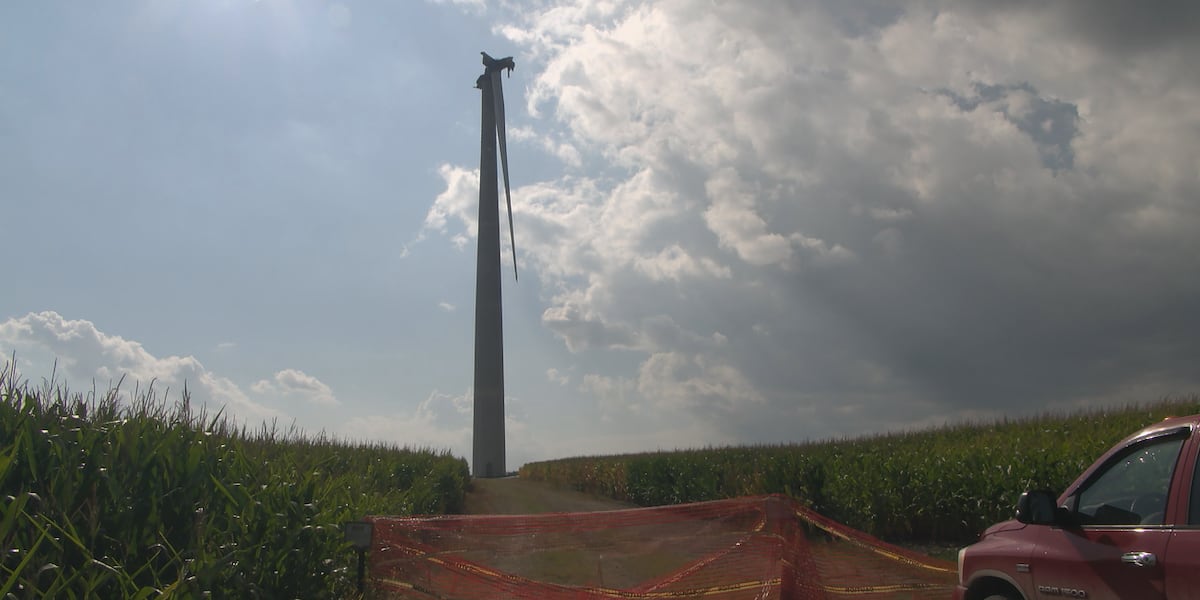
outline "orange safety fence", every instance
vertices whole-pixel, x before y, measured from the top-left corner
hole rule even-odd
[[[399,518],[379,516],[367,518],[373,525],[368,598],[577,600],[699,598],[714,600],[905,599],[949,599],[956,577],[954,564],[896,547],[824,517],[783,495],[770,495],[670,506],[598,512],[527,515],[490,515]]]

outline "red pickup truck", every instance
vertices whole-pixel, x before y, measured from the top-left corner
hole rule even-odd
[[[1200,425],[1200,415],[1170,418],[1140,430],[1117,444],[1078,477],[1060,496],[1046,491],[1027,491],[1018,502],[1016,518],[989,527],[978,542],[959,551],[959,579],[954,600],[1022,600],[1072,598],[1100,600],[1200,600],[1200,447],[1200,435],[1192,435]]]

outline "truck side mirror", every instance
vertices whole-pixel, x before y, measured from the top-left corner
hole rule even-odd
[[[1018,500],[1016,518],[1020,523],[1036,525],[1053,525],[1058,524],[1058,508],[1056,504],[1056,495],[1046,490],[1025,491]]]

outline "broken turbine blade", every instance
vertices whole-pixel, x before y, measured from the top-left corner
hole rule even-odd
[[[507,159],[504,104],[501,79],[500,78],[500,69],[490,69],[496,118],[496,132],[498,140],[510,231],[510,244],[512,252],[514,271],[514,279],[519,281],[515,249],[515,240]],[[508,61],[509,65],[501,65],[511,70],[511,57],[498,62]],[[491,58],[484,54],[485,59]]]

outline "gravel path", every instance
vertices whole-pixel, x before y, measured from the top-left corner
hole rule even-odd
[[[610,499],[561,488],[546,483],[532,481],[515,477],[492,479],[472,479],[472,488],[466,496],[465,514],[533,514],[557,512],[584,512],[613,510],[636,507],[635,505]]]

